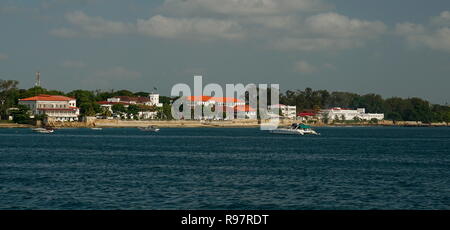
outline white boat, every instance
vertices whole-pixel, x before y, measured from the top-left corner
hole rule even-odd
[[[91,128],[91,130],[101,130],[103,129],[98,127],[95,127]]]
[[[153,132],[157,132],[161,130],[155,126],[149,126],[147,127],[140,127],[138,128],[142,131]]]
[[[280,128],[273,130],[270,131],[270,133],[278,134],[297,135],[321,135],[312,129],[311,127],[307,125],[294,123],[288,128]]]
[[[44,128],[34,128],[32,130],[35,132],[40,133],[44,133],[46,134],[55,132],[53,131],[55,130],[48,128],[50,129]]]

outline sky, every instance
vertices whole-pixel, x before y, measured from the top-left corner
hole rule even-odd
[[[193,75],[203,75],[203,83],[234,84],[279,84],[282,91],[310,88],[352,92],[361,94],[374,93],[387,97],[421,97],[433,103],[445,104],[450,101],[450,0],[346,0],[342,1],[320,0],[162,0],[156,1],[130,0],[126,1],[112,0],[0,0],[0,79],[19,80],[19,88],[31,88],[34,84],[35,72],[41,71],[42,87],[68,92],[77,89],[128,90],[151,92],[156,87],[159,94],[169,95],[173,84],[182,83],[193,85]]]

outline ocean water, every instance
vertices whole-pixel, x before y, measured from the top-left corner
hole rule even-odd
[[[50,135],[34,133],[28,129],[0,129],[0,209],[192,209],[241,209],[264,210],[281,209],[286,210],[335,209],[450,209],[450,128],[351,127],[343,128],[316,128],[322,136],[287,136],[270,134],[255,128],[182,128],[162,129],[160,133],[143,132],[137,129],[105,129],[98,131],[87,129],[61,129]]]

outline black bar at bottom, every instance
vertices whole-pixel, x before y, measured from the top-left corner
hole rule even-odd
[[[263,211],[228,211],[224,210],[216,211],[209,211],[205,210],[197,211],[101,211],[30,211],[0,211],[0,220],[2,224],[11,224],[16,227],[23,225],[62,227],[92,227],[96,226],[135,227],[150,229],[158,226],[171,227],[178,229],[188,228],[203,229],[243,228],[248,229],[272,229],[282,226],[287,226],[301,229],[307,226],[324,227],[358,227],[358,223],[364,223],[362,227],[391,227],[393,221],[399,224],[411,225],[429,223],[435,224],[448,222],[450,215],[450,211]]]

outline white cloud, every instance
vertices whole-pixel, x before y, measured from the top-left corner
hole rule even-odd
[[[322,37],[314,38],[298,38],[286,37],[288,38],[283,38],[272,42],[272,45],[275,49],[291,51],[321,51],[340,50],[360,47],[364,45],[364,42],[359,40],[328,38],[320,38]]]
[[[239,24],[235,22],[227,20],[221,20],[206,18],[172,18],[156,15],[147,20],[138,19],[137,24],[137,31],[146,35],[167,38],[186,38],[208,40],[211,38],[219,38],[232,40],[235,39],[241,39],[245,36],[244,32]]]
[[[436,25],[443,26],[450,26],[450,11],[444,11],[439,16],[431,18],[431,23]]]
[[[255,16],[251,17],[241,18],[244,24],[249,24],[262,25],[266,30],[279,29],[290,29],[299,28],[301,25],[300,17],[299,16],[289,15],[269,15],[267,16]]]
[[[441,28],[430,34],[425,34],[409,37],[410,40],[414,42],[418,42],[423,44],[434,50],[441,50],[445,51],[450,52],[450,28],[446,27],[445,28]]]
[[[409,35],[422,34],[426,31],[425,30],[424,26],[416,24],[410,23],[400,23],[396,25],[395,32],[399,35]]]
[[[87,15],[81,11],[76,11],[65,14],[65,19],[76,28],[66,28],[64,27],[52,30],[50,33],[56,36],[68,38],[79,36],[87,35],[91,37],[101,37],[107,35],[116,35],[127,34],[132,33],[135,29],[134,25],[129,23],[109,21],[100,17],[92,17]]]
[[[52,30],[50,33],[56,36],[68,38],[82,36],[98,38],[106,35],[137,34],[154,37],[200,41],[211,41],[219,39],[230,40],[239,40],[260,41],[280,50],[305,51],[328,50],[339,50],[360,47],[370,40],[376,38],[385,32],[386,28],[383,22],[355,19],[335,13],[321,13],[304,18],[301,12],[308,11],[305,16],[310,15],[311,11],[331,8],[320,0],[196,0],[166,0],[162,8],[172,16],[167,16],[158,14],[147,19],[137,19],[135,23],[129,23],[110,21],[100,17],[91,17],[80,11],[69,13],[65,15],[66,20],[71,24],[72,28],[65,27]],[[178,10],[184,10],[183,6],[192,9],[201,10],[204,14],[182,16],[172,13]]]
[[[180,14],[184,15],[188,14],[193,15],[205,14],[238,15],[264,15],[283,14],[296,12],[328,10],[334,7],[321,0],[166,0],[163,5],[162,9],[169,14]]]
[[[386,32],[386,27],[384,23],[377,21],[368,21],[356,19],[352,19],[346,16],[335,13],[323,13],[307,17],[302,24],[298,24],[295,28],[291,28],[291,33],[284,37],[272,40],[271,43],[272,47],[282,50],[303,51],[320,51],[341,50],[362,47],[369,41],[377,38]]]
[[[294,65],[294,70],[301,73],[308,74],[313,73],[317,71],[317,68],[313,65],[305,61],[301,60],[299,61],[297,61]]]
[[[1,53],[0,54],[0,61],[8,59],[9,57],[7,54]]]
[[[86,66],[84,62],[80,61],[68,60],[62,63],[62,66],[66,68],[82,68]]]
[[[423,46],[435,50],[450,52],[450,12],[444,10],[439,16],[431,18],[430,22],[425,26],[420,24],[406,23],[398,23],[396,26],[396,34],[405,38],[411,46]]]
[[[371,38],[376,37],[385,32],[386,28],[383,22],[375,21],[374,22],[356,19],[351,19],[346,16],[335,13],[323,13],[316,15],[312,16],[306,19],[305,23],[307,27],[311,32],[329,37],[346,38],[356,37],[363,38]]]

